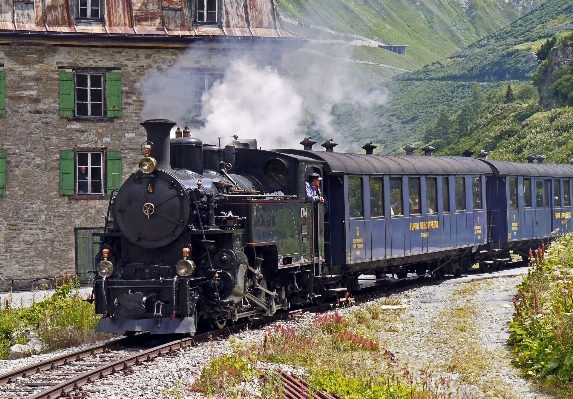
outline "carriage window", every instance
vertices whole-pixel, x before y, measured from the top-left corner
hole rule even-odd
[[[362,182],[360,177],[356,176],[348,176],[348,193],[349,215],[351,217],[363,217],[362,196]]]
[[[524,207],[528,208],[532,207],[532,202],[531,183],[531,179],[524,179],[523,184],[524,205]]]
[[[417,214],[421,213],[420,204],[419,205],[420,199],[420,177],[411,177],[408,179],[409,193],[409,210],[410,214]]]
[[[563,182],[563,197],[564,205],[565,207],[569,207],[571,206],[570,195],[570,181],[569,179],[565,179]]]
[[[561,205],[561,195],[560,184],[560,180],[554,178],[553,182],[554,192],[553,203],[554,207],[560,207]]]
[[[549,192],[549,181],[543,180],[535,180],[536,200],[536,207],[547,207],[549,204],[548,198]]]
[[[383,216],[383,179],[379,177],[370,177],[370,212],[372,217],[376,217]]]
[[[442,180],[442,192],[443,208],[443,212],[450,212],[450,201],[448,177],[443,177]]]
[[[455,195],[456,207],[456,211],[462,211],[466,210],[466,198],[465,181],[465,177],[455,177]]]
[[[473,209],[483,209],[482,194],[482,192],[481,177],[473,177],[472,180],[472,193],[473,205]]]
[[[510,177],[509,180],[509,198],[510,208],[515,210],[518,206],[518,195],[517,182],[517,178],[515,177]]]
[[[391,209],[392,215],[403,215],[402,202],[403,204],[402,197],[402,180],[399,176],[395,178],[390,178],[390,193]]]
[[[431,177],[433,178],[426,178],[426,195],[427,213],[430,214],[437,212],[437,178]]]

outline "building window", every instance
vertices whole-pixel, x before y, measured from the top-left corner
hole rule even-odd
[[[102,174],[103,170],[103,163],[102,161],[103,153],[99,152],[77,152],[76,157],[77,162],[76,185],[76,193],[81,194],[103,194]]]
[[[60,194],[69,196],[90,197],[101,197],[105,195],[109,195],[115,190],[119,189],[122,183],[122,170],[121,153],[116,151],[81,149],[75,151],[71,150],[64,150],[60,152]]]
[[[80,19],[101,19],[100,4],[100,0],[78,0],[79,4],[79,12],[78,14]]]
[[[60,86],[60,117],[99,118],[104,117],[113,118],[122,116],[121,74],[117,72],[111,72],[78,70],[74,72],[60,72],[59,76]]]
[[[204,117],[203,113],[202,98],[206,92],[210,91],[216,81],[223,78],[223,73],[219,72],[195,72],[193,75],[193,88],[192,111],[192,118],[196,119]]]
[[[217,0],[197,0],[197,23],[217,23]]]
[[[104,78],[102,74],[91,74],[75,73],[75,116],[103,116],[103,110],[104,106],[103,99],[103,84]]]

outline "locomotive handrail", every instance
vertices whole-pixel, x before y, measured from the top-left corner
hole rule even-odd
[[[232,194],[222,194],[226,197],[238,198],[236,197],[245,198],[252,198],[250,197],[265,198],[269,197],[276,198],[284,198],[291,199],[298,198],[298,196],[296,195],[286,195],[266,194],[240,194],[236,195]]]

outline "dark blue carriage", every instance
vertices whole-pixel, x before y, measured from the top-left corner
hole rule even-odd
[[[480,247],[485,246],[487,238],[485,187],[485,175],[492,172],[490,167],[477,159],[460,157],[400,156],[384,156],[369,154],[356,154],[287,150],[294,153],[322,161],[325,175],[324,190],[326,196],[325,217],[325,256],[327,265],[335,269],[342,268],[351,275],[370,273],[382,274],[394,273],[401,277],[406,276],[409,271],[424,275],[427,271],[439,273],[458,273],[469,268],[477,258]]]
[[[532,163],[519,163],[491,160],[483,160],[491,167],[493,174],[487,177],[487,182],[490,234],[490,246],[494,249],[507,253],[511,250],[523,256],[527,256],[529,249],[536,249],[541,243],[558,234],[572,231],[571,214],[572,210],[571,197],[573,170],[573,165]]]

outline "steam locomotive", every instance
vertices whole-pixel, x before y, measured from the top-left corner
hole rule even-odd
[[[337,153],[333,141],[324,142],[325,151],[312,151],[315,141],[305,138],[304,149],[260,150],[254,140],[236,140],[223,148],[205,144],[178,128],[174,139],[169,136],[176,123],[166,120],[149,120],[142,123],[148,138],[137,169],[111,197],[96,263],[97,274],[93,288],[96,312],[102,315],[97,331],[125,334],[148,330],[151,334],[196,333],[199,322],[222,328],[230,321],[271,315],[281,309],[312,303],[359,289],[358,276],[372,273],[381,282],[390,274],[402,279],[410,273],[421,275],[462,274],[477,263],[484,269],[500,267],[511,261],[511,252],[527,259],[528,250],[549,239],[556,232],[570,231],[573,165],[544,164],[541,157],[531,158],[529,163],[515,163],[470,157],[434,157],[426,146],[426,155],[383,156],[374,154],[371,142],[363,147],[367,154]],[[321,202],[306,199],[306,183],[310,174],[322,176]]]

